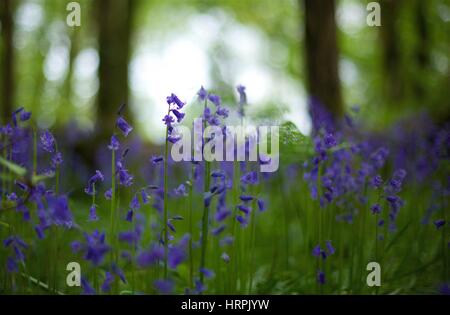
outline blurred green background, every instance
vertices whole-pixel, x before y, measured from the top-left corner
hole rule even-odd
[[[293,121],[302,133],[312,130],[307,107],[307,91],[318,90],[320,95],[333,100],[325,105],[348,108],[358,105],[368,126],[381,129],[400,117],[425,109],[440,121],[449,120],[450,100],[446,92],[450,86],[450,1],[446,0],[380,0],[382,27],[369,27],[366,22],[368,0],[312,1],[308,8],[303,0],[169,0],[165,1],[143,0],[78,0],[81,7],[81,27],[69,27],[66,23],[68,0],[2,0],[0,5],[1,15],[1,104],[3,121],[10,117],[11,109],[22,106],[32,111],[40,127],[57,129],[66,126],[76,126],[87,131],[97,130],[102,139],[102,130],[111,128],[116,110],[121,103],[127,103],[132,122],[143,138],[157,144],[164,140],[161,119],[166,109],[165,96],[173,92],[186,101],[192,100],[201,85],[219,92],[230,107],[235,104],[234,85],[241,84],[248,86],[249,116]],[[318,70],[313,66],[330,63],[337,68],[337,77],[321,83],[309,81],[308,74]],[[324,54],[319,50],[333,42],[336,38],[337,47]],[[306,14],[311,17],[310,37],[306,36]],[[308,48],[313,50],[308,57]]]

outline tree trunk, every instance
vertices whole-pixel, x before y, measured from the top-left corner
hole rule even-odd
[[[14,58],[13,35],[14,28],[13,17],[13,7],[12,0],[0,0],[0,15],[2,39],[2,53],[1,57],[2,65],[2,76],[1,80],[2,82],[1,97],[0,101],[2,106],[1,119],[3,123],[5,123],[10,120],[13,108],[14,96]]]
[[[383,66],[384,77],[386,78],[384,87],[387,98],[391,103],[397,103],[404,97],[404,85],[402,73],[399,38],[398,34],[397,23],[401,0],[383,0],[380,2],[381,6],[381,15],[382,25],[380,28],[381,42],[382,46]]]
[[[305,37],[306,59],[306,65],[309,95],[317,99],[337,118],[343,114],[343,107],[338,69],[338,62],[339,54],[337,44],[337,30],[335,18],[335,0],[303,0],[305,16]]]
[[[414,87],[414,91],[416,98],[420,101],[424,101],[426,97],[426,90],[424,87],[424,80],[426,73],[428,67],[430,63],[430,53],[429,32],[427,22],[427,5],[424,1],[420,0],[416,0],[415,14],[417,29],[417,36],[416,57],[418,68],[418,74],[415,78]]]
[[[99,89],[97,97],[97,125],[99,128],[99,140],[102,141],[109,138],[113,130],[116,117],[116,112],[120,105],[128,102],[128,66],[130,51],[130,40],[132,12],[132,1],[128,0],[98,0],[97,15],[99,36],[98,40],[99,46]]]

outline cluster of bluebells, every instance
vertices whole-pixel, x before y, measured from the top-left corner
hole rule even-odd
[[[167,127],[168,134],[167,136],[167,140],[172,143],[175,143],[181,139],[181,135],[177,134],[173,124],[176,122],[179,123],[182,121],[185,115],[184,113],[180,111],[186,104],[180,100],[176,95],[172,93],[171,95],[166,98],[167,103],[169,107],[167,116],[166,114],[163,119],[164,123]]]

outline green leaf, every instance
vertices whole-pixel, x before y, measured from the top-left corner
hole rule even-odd
[[[26,169],[4,158],[0,156],[0,164],[4,166],[14,173],[19,176],[25,176],[26,172],[27,173]]]

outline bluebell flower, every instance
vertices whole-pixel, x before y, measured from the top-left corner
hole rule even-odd
[[[328,149],[329,149],[336,146],[337,144],[336,140],[333,134],[331,133],[327,133],[324,138],[325,147]]]
[[[85,243],[82,243],[78,241],[71,242],[71,248],[74,253],[80,252],[80,251],[84,253],[84,259],[91,261],[93,265],[97,266],[101,264],[106,253],[109,252],[110,248],[105,242],[105,233],[101,233],[96,229],[92,234],[84,233]]]
[[[219,226],[220,227],[215,228],[211,231],[212,235],[217,236],[225,230],[226,226],[226,225],[223,224]]]
[[[117,168],[117,172],[119,179],[119,183],[124,186],[127,187],[131,186],[133,183],[133,176],[130,175],[127,169],[125,169],[122,162],[120,161],[119,160],[116,164]]]
[[[109,143],[108,147],[110,150],[114,150],[114,151],[118,150],[120,146],[120,142],[119,141],[115,135],[113,135],[111,136],[110,145]]]
[[[105,199],[110,200],[112,196],[112,190],[111,188],[109,189],[106,191],[105,191],[104,195]]]
[[[326,245],[328,252],[328,256],[331,255],[333,255],[335,253],[335,249],[332,245],[331,241],[329,240],[328,240],[324,243],[326,243]]]
[[[104,181],[104,177],[102,173],[98,170],[96,170],[95,174],[89,179],[87,188],[85,188],[85,193],[92,195],[94,194],[94,186],[97,182],[101,181],[100,182]]]
[[[259,210],[260,212],[261,210],[261,212],[266,210],[266,206],[264,200],[262,199],[258,199],[257,202]]]
[[[226,108],[221,106],[217,108],[216,113],[219,117],[220,116],[224,118],[227,118],[229,114],[229,110]]]
[[[377,203],[371,206],[371,210],[373,214],[377,214],[381,213],[381,208],[379,204]]]
[[[132,209],[129,209],[126,215],[126,221],[131,222],[133,221],[133,216],[134,214]]]
[[[24,110],[23,109],[20,113],[20,119],[22,122],[26,121],[30,119],[32,114],[30,113],[32,112],[28,112]]]
[[[175,104],[177,107],[177,109],[180,109],[184,107],[185,103],[180,100],[173,92],[171,95],[166,98],[168,104],[170,105]]]
[[[152,156],[151,159],[152,164],[154,165],[158,164],[164,160],[164,157],[162,156]]]
[[[318,270],[317,273],[317,282],[322,285],[326,284],[325,283],[325,273],[322,271]]]
[[[48,152],[52,153],[54,152],[55,140],[52,134],[47,130],[41,134],[40,138],[43,149]]]
[[[199,271],[200,272],[203,274],[204,274],[205,277],[209,279],[214,277],[215,275],[215,274],[212,270],[205,268],[200,268]]]
[[[199,98],[199,100],[203,101],[207,98],[208,92],[204,88],[202,85],[200,89],[197,93],[197,94]]]
[[[220,106],[221,102],[221,98],[217,95],[211,94],[208,95],[208,100],[210,101],[217,106]]]
[[[10,273],[14,272],[18,272],[19,270],[18,264],[17,264],[16,260],[12,257],[8,257],[6,263],[7,271]]]
[[[250,201],[254,199],[252,196],[246,195],[241,195],[240,198],[242,201],[246,202]]]
[[[111,289],[111,284],[112,284],[114,280],[114,276],[109,272],[107,270],[105,273],[105,279],[102,285],[101,286],[101,290],[104,292],[109,292]]]
[[[380,175],[377,175],[372,178],[370,183],[373,188],[378,188],[382,185],[383,181]]]
[[[157,289],[159,293],[164,294],[170,294],[172,293],[174,288],[174,284],[173,281],[169,280],[158,280],[154,281],[154,287]]]
[[[121,130],[125,137],[129,136],[128,135],[133,129],[122,116],[120,116],[117,118],[116,125],[118,127],[120,131]]]
[[[436,225],[436,229],[439,229],[443,227],[446,223],[446,221],[442,219],[441,219],[434,221],[434,223],[435,227]]]
[[[222,207],[217,211],[215,215],[215,219],[219,222],[223,221],[224,220],[229,216],[231,215],[231,211],[228,209],[224,207]]]
[[[66,196],[55,196],[51,195],[47,197],[47,201],[51,222],[52,224],[60,226],[64,226],[68,228],[72,227],[73,223],[73,217],[68,205],[68,200]]]
[[[98,219],[98,217],[96,213],[96,205],[92,205],[89,210],[89,221],[97,221]]]
[[[239,210],[246,214],[247,215],[249,215],[251,211],[251,208],[244,205],[237,205],[238,210]]]
[[[225,252],[224,251],[221,255],[221,258],[224,262],[229,263],[230,261],[230,256]]]
[[[148,251],[144,251],[138,254],[136,261],[139,266],[142,267],[147,267],[147,266],[156,264],[159,261],[164,259],[164,247],[163,247],[159,245],[153,245]]]
[[[141,189],[141,195],[143,204],[148,204],[149,202],[149,197],[146,191],[144,190],[146,189]]]
[[[57,152],[53,155],[52,160],[52,166],[55,167],[60,166],[58,165],[62,164],[63,160],[61,152]]]
[[[94,289],[84,277],[81,277],[81,286],[83,290],[83,295],[95,295],[96,293],[95,289]]]
[[[170,111],[176,116],[178,124],[179,123],[180,123],[184,117],[185,115],[185,113],[180,112],[177,110],[174,109]]]
[[[130,203],[130,208],[134,210],[136,210],[140,208],[140,205],[139,200],[137,194],[135,194],[132,199]]]

